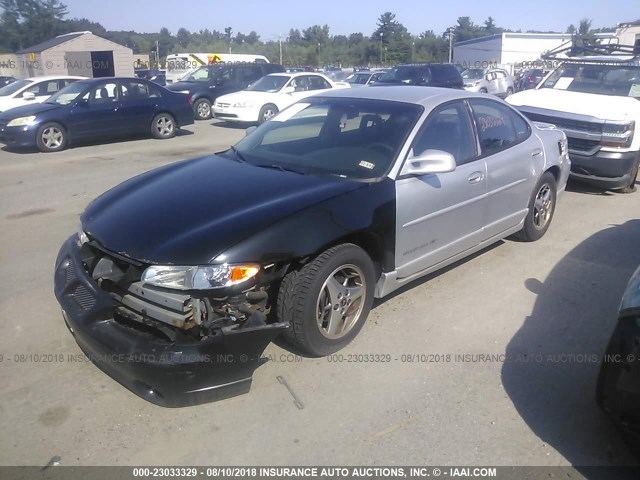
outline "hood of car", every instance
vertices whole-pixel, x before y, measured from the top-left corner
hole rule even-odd
[[[522,91],[507,97],[506,101],[515,106],[526,106],[595,117],[605,120],[618,120],[622,121],[635,118],[633,112],[637,112],[639,104],[636,98],[568,91],[560,89],[544,88]]]
[[[226,249],[296,212],[344,193],[358,189],[366,184],[339,178],[305,175],[241,163],[219,156],[208,156],[174,164],[137,176],[110,190],[92,202],[81,216],[83,230],[107,249],[145,263],[194,265],[208,263]]]
[[[38,115],[36,114],[60,108],[62,106],[53,104],[41,103],[30,103],[27,105],[23,105],[8,109],[0,114],[0,120],[8,121],[12,119],[27,116]],[[2,105],[0,105],[0,110],[2,110]]]

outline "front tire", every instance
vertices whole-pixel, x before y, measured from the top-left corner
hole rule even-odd
[[[557,186],[555,178],[550,172],[545,172],[540,179],[537,184],[529,204],[529,211],[524,221],[524,225],[522,230],[514,235],[517,239],[529,242],[538,240],[546,233],[551,223],[555,209],[557,194]]]
[[[171,114],[165,113],[160,113],[155,116],[152,121],[151,126],[151,133],[154,138],[159,139],[168,139],[174,137],[176,133],[176,124],[175,120]]]
[[[212,106],[210,101],[206,98],[202,98],[197,100],[194,104],[193,109],[194,107],[195,118],[198,120],[206,120],[211,118],[212,114]]]
[[[513,88],[509,87],[506,92],[506,95],[507,97],[513,94]]]
[[[42,125],[36,133],[36,141],[38,149],[42,152],[54,152],[63,150],[67,145],[67,132],[60,124],[53,122]]]
[[[268,104],[263,106],[260,110],[258,118],[258,123],[261,124],[269,120],[276,115],[279,111],[275,105],[271,104]]]
[[[373,303],[375,276],[374,264],[366,252],[354,244],[343,244],[331,248],[322,253],[299,270],[289,272],[282,281],[278,296],[277,310],[280,321],[289,323],[289,328],[284,334],[286,340],[295,347],[312,356],[326,356],[343,348],[355,338],[365,322]]]

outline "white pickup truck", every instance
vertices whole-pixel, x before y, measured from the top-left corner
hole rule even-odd
[[[634,135],[636,127],[640,127],[640,63],[637,56],[606,56],[569,58],[542,80],[536,89],[524,91],[510,96],[505,100],[516,107],[531,120],[554,124],[565,132],[568,141],[571,164],[571,177],[604,188],[629,193],[634,192],[640,160],[640,133]]]

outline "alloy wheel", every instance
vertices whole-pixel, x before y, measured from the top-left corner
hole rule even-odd
[[[329,339],[339,339],[348,334],[358,322],[362,313],[366,298],[366,283],[364,274],[358,266],[352,264],[348,264],[339,267],[328,277],[320,291],[316,306],[318,328],[323,336]]]
[[[553,209],[553,202],[552,191],[550,185],[546,183],[544,183],[537,192],[534,203],[533,222],[536,229],[541,230],[546,226],[550,219]]]
[[[42,131],[41,137],[43,143],[47,149],[55,149],[59,148],[62,144],[64,140],[64,134],[59,128],[51,126]]]

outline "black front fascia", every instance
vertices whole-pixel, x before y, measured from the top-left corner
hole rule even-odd
[[[84,353],[98,367],[134,393],[155,404],[167,407],[181,407],[219,400],[245,393],[249,390],[254,370],[261,364],[260,357],[267,345],[288,326],[279,323],[222,331],[210,337],[185,341],[170,341],[115,320],[113,299],[95,283],[83,267],[75,237],[71,237],[63,244],[56,261],[54,280],[54,292],[62,308],[66,324]]]

